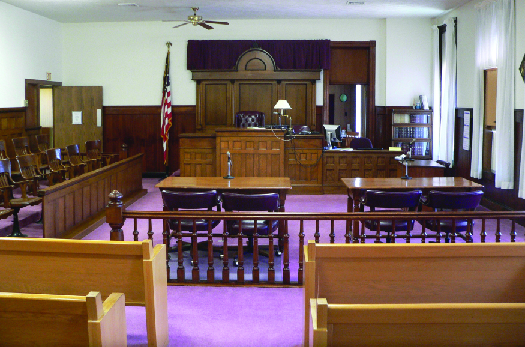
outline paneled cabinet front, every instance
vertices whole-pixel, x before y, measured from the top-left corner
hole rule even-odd
[[[233,85],[231,81],[227,80],[214,80],[210,81],[202,81],[198,82],[197,91],[197,131],[210,132],[218,127],[233,126],[233,107],[232,103]]]

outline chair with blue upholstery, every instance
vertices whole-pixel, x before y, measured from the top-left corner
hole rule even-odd
[[[240,128],[253,127],[265,127],[265,115],[263,112],[255,111],[240,111],[235,114],[235,126]]]
[[[369,148],[373,148],[372,144],[370,140],[370,139],[362,137],[357,137],[352,139],[349,145],[350,148],[356,149]]]

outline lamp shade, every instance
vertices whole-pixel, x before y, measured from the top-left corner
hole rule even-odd
[[[288,100],[278,100],[278,101],[274,107],[274,109],[282,109],[280,110],[288,109],[292,109],[287,101]]]

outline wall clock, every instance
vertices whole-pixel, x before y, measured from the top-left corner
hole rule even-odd
[[[346,102],[348,98],[346,94],[345,95],[344,93],[340,95],[340,101],[342,102]]]

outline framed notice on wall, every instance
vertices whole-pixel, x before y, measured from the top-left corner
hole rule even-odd
[[[469,151],[470,149],[470,111],[464,111],[463,122],[463,146],[462,144],[463,150]]]
[[[72,124],[82,124],[82,111],[72,111]]]

